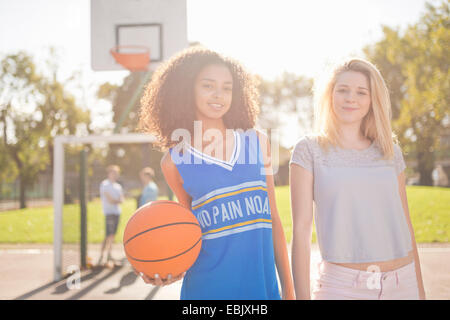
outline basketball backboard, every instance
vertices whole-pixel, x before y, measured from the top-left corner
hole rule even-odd
[[[177,52],[188,46],[187,29],[186,0],[91,0],[91,66],[94,71],[125,70],[122,66],[116,62],[110,52],[112,48],[119,46],[147,46],[150,51],[150,70],[154,70],[160,62],[165,60]]]

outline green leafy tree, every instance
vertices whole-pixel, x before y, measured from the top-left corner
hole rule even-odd
[[[113,121],[116,126],[122,116],[125,116],[120,132],[136,132],[139,118],[140,95],[127,114],[126,109],[141,84],[147,78],[148,79],[146,72],[131,72],[124,80],[122,85],[115,85],[107,82],[99,86],[97,93],[97,97],[112,103]],[[120,166],[123,172],[122,176],[132,179],[139,179],[139,173],[142,168],[146,166],[152,167],[155,172],[155,180],[162,189],[161,191],[162,195],[168,188],[165,183],[163,175],[160,169],[160,161],[162,157],[162,153],[152,148],[151,144],[110,144],[106,159],[106,164],[114,163]]]
[[[7,56],[1,61],[0,78],[0,86],[1,90],[0,99],[0,125],[2,129],[2,148],[4,152],[5,162],[11,161],[15,166],[18,175],[20,195],[20,207],[25,209],[26,205],[25,192],[28,186],[34,182],[40,170],[44,169],[45,165],[48,160],[48,155],[42,145],[42,131],[39,125],[42,116],[33,112],[34,108],[39,104],[41,98],[39,90],[40,77],[36,71],[35,65],[30,57],[23,53]]]
[[[75,134],[81,123],[86,129],[90,120],[89,112],[83,111],[76,105],[74,97],[66,90],[64,84],[58,81],[56,75],[57,64],[53,65],[53,71],[49,77],[38,72],[31,56],[23,52],[5,56],[0,62],[0,134],[2,142],[0,146],[4,152],[3,159],[0,163],[2,171],[11,169],[11,162],[15,168],[12,172],[16,172],[18,176],[10,175],[11,180],[17,178],[19,182],[20,208],[26,208],[26,191],[37,179],[39,173],[51,164],[53,152],[53,138],[58,134]],[[47,64],[47,69],[52,70],[52,66]]]
[[[114,124],[118,123],[120,118],[125,112],[129,102],[132,100],[133,96],[141,83],[146,77],[146,72],[131,72],[128,76],[124,78],[123,84],[119,86],[107,82],[99,86],[97,93],[97,98],[104,99],[110,102],[112,106]],[[140,99],[138,97],[132,107],[126,115],[122,125],[123,130],[130,132],[135,132],[138,122]]]
[[[387,27],[383,28],[384,35],[383,39],[365,50],[367,57],[379,67],[391,90],[391,96],[394,112],[394,119],[393,126],[405,151],[415,157],[421,185],[432,185],[432,179],[431,174],[435,166],[437,151],[442,151],[441,137],[448,131],[450,120],[449,115],[450,95],[450,74],[449,70],[450,62],[450,35],[449,0],[444,0],[438,5],[426,4],[426,11],[417,23],[408,27],[403,33]]]
[[[388,85],[391,99],[393,119],[397,119],[399,116],[401,108],[401,104],[406,92],[406,88],[404,85],[406,78],[401,67],[412,57],[408,57],[408,53],[403,50],[405,45],[406,45],[400,34],[399,30],[391,28],[387,26],[382,26],[383,38],[378,42],[365,48],[364,50],[366,55],[380,70]]]
[[[261,111],[259,118],[260,123],[263,128],[281,128],[283,125],[282,117],[296,117],[300,126],[307,132],[312,126],[313,113],[312,100],[312,79],[291,73],[285,72],[273,80],[260,79],[259,87]]]
[[[49,154],[51,169],[53,166],[54,138],[58,135],[73,135],[81,132],[89,134],[91,131],[89,126],[91,119],[90,111],[79,107],[75,98],[66,88],[70,85],[70,82],[75,81],[76,77],[72,77],[64,81],[60,81],[57,76],[58,66],[55,50],[51,47],[49,58],[46,65],[47,77],[42,76],[39,85],[39,90],[43,96],[43,101],[37,107],[36,111],[42,115],[42,119],[39,123],[39,126],[45,139],[45,144]]]

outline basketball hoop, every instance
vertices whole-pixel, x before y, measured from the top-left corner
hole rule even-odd
[[[150,60],[150,52],[149,48],[145,46],[133,45],[122,45],[113,47],[110,51],[111,54],[117,62],[125,68],[131,71],[147,71]]]

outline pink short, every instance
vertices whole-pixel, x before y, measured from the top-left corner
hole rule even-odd
[[[378,273],[375,266],[367,271],[362,271],[348,268],[324,261],[319,264],[319,277],[313,289],[311,298],[317,300],[349,300],[358,299],[381,300],[415,300],[419,299],[419,292],[417,282],[414,262],[392,271]]]

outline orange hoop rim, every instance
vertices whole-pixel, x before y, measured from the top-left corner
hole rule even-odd
[[[110,53],[117,62],[125,68],[131,71],[147,71],[150,63],[150,50],[148,47],[140,45],[118,45],[110,49]],[[120,49],[126,49],[141,50],[138,52],[119,52]]]

